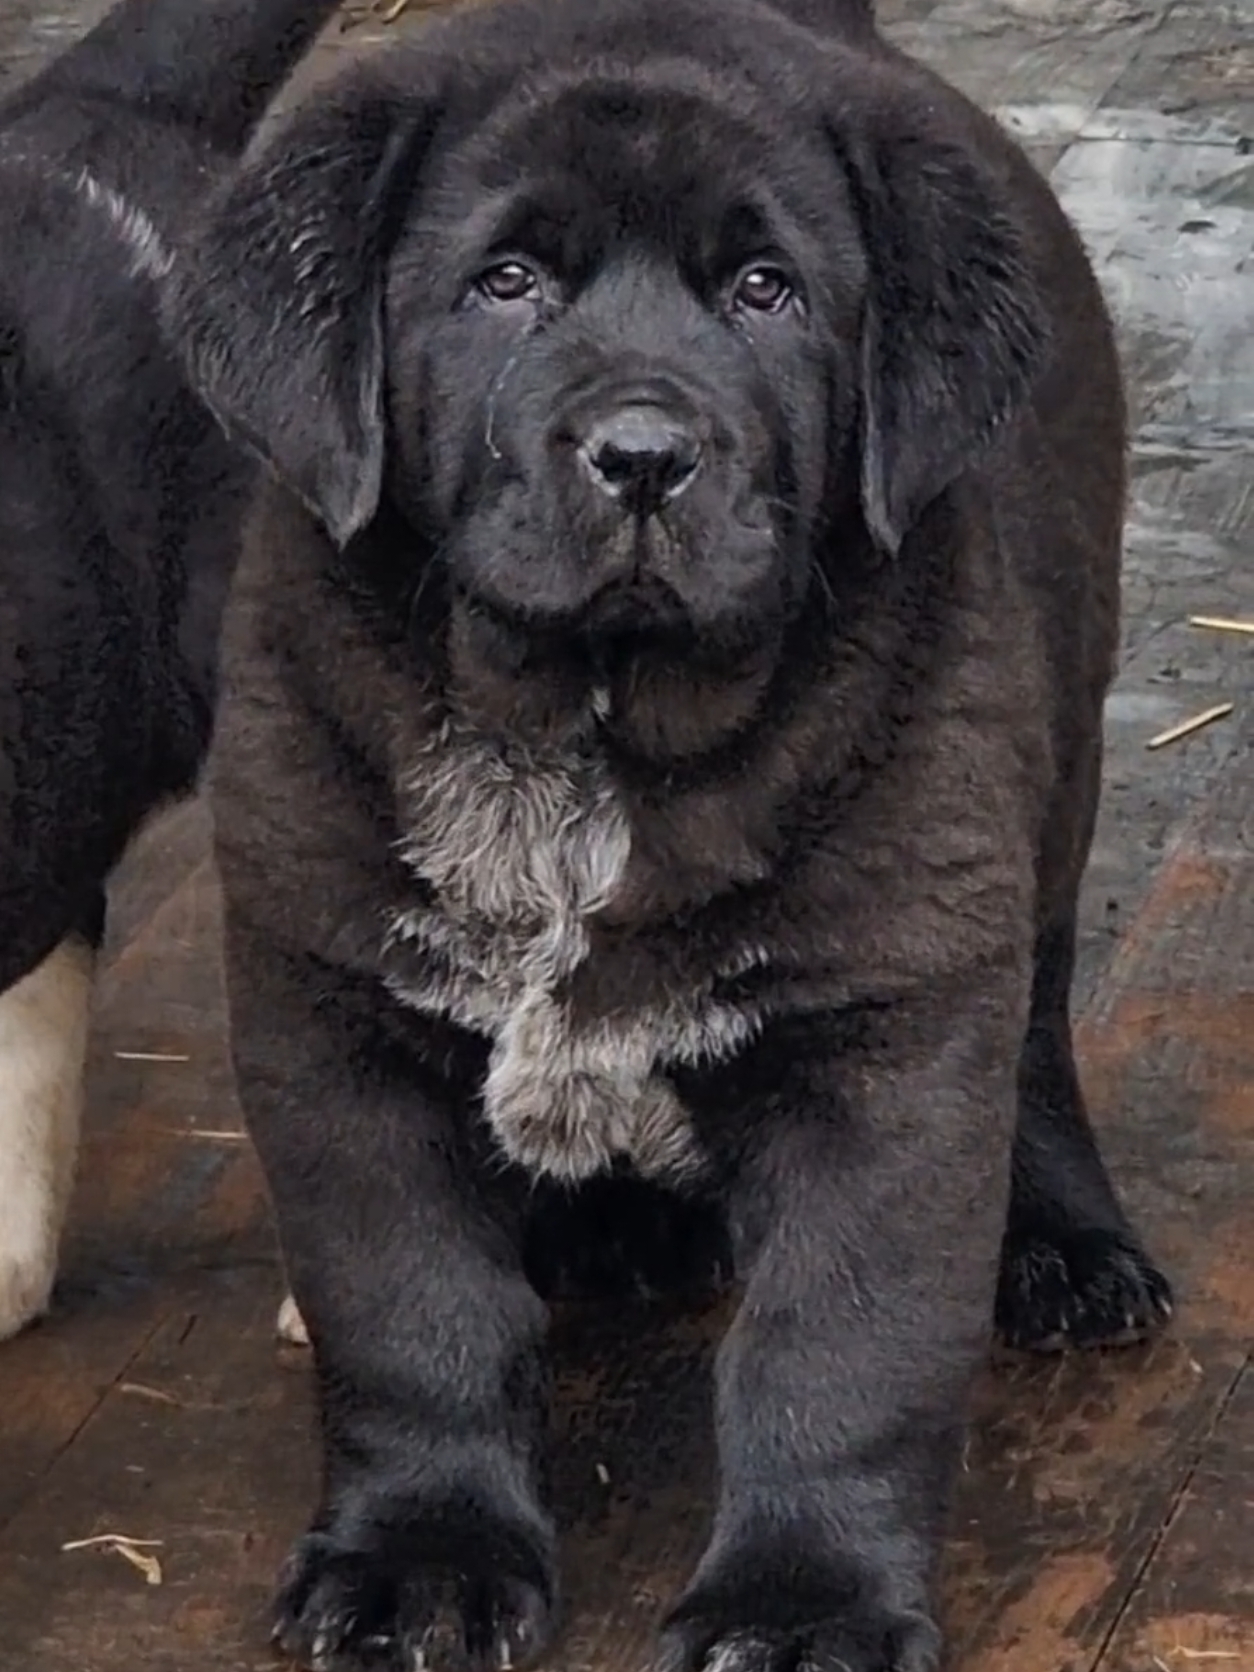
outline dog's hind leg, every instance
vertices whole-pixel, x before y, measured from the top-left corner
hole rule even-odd
[[[731,1277],[732,1256],[723,1213],[703,1198],[680,1194],[648,1180],[617,1173],[594,1178],[573,1189],[540,1180],[532,1191],[525,1246],[525,1261],[529,1279],[544,1298],[595,1297],[620,1300],[682,1295],[695,1301],[723,1288]]]
[[[47,1310],[56,1274],[59,1247],[74,1177],[83,1094],[83,1078],[95,951],[90,938],[75,933],[62,941],[41,963],[0,994],[0,1340],[12,1335]]]
[[[1030,1021],[1019,1064],[1018,1116],[1012,1163],[1012,1187],[996,1303],[998,1334],[1010,1347],[1055,1350],[1071,1346],[1116,1345],[1145,1338],[1171,1315],[1171,1291],[1167,1280],[1146,1255],[1118,1200],[1089,1120],[1074,1058],[1069,1001],[1075,954],[1074,915],[1043,929],[1037,944]]]
[[[276,1333],[280,1341],[290,1346],[305,1348],[311,1344],[308,1329],[294,1297],[290,1292],[286,1292],[278,1312],[276,1322]]]

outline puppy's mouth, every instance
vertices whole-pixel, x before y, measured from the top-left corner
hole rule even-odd
[[[478,592],[466,594],[481,654],[497,671],[518,678],[562,670],[580,684],[615,688],[642,664],[685,662],[700,653],[699,638],[689,613],[675,589],[653,576],[617,580],[604,586],[582,607],[560,616],[537,613]]]
[[[536,648],[563,646],[591,653],[601,647],[624,650],[633,645],[661,644],[681,649],[695,637],[690,612],[675,588],[654,574],[639,572],[615,578],[595,591],[586,601],[560,611],[537,609],[526,602],[503,598],[489,590],[474,588],[467,595],[476,611],[503,628],[532,641]]]
[[[614,581],[598,591],[572,622],[572,630],[588,644],[628,648],[632,643],[688,641],[692,636],[692,623],[687,609],[676,590],[665,581],[654,575],[640,575]]]

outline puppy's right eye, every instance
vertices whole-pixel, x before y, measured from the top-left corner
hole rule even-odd
[[[534,270],[522,262],[510,260],[495,264],[483,270],[476,279],[474,288],[482,298],[491,303],[508,304],[531,300],[540,296],[540,279]]]

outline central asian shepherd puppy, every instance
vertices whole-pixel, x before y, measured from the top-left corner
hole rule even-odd
[[[885,43],[852,0],[501,0],[451,13],[357,66],[277,126],[206,206],[173,276],[165,323],[210,409],[272,468],[254,508],[226,631],[224,704],[213,771],[238,1087],[275,1201],[290,1283],[315,1351],[325,1452],[320,1504],[281,1581],[276,1636],[307,1667],[396,1672],[458,1660],[509,1668],[542,1654],[557,1628],[555,1529],[545,1487],[545,1299],[568,1278],[660,1284],[729,1265],[744,1295],[717,1362],[718,1492],[708,1550],[663,1624],[658,1664],[672,1672],[931,1672],[941,1647],[929,1592],[969,1384],[993,1326],[1016,1347],[1139,1339],[1169,1313],[1169,1290],[1129,1226],[1099,1156],[1076,1076],[1068,1011],[1077,893],[1098,800],[1102,704],[1116,653],[1125,420],[1109,321],[1081,245],[1046,184],[989,118]]]

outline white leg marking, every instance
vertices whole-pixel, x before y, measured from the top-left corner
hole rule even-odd
[[[0,995],[0,1340],[12,1335],[46,1310],[56,1273],[59,1245],[73,1182],[79,1134],[94,955],[82,941],[68,938],[37,968]]]
[[[276,1325],[278,1338],[289,1345],[300,1347],[308,1347],[311,1342],[302,1316],[293,1297],[288,1293],[280,1307]]]

